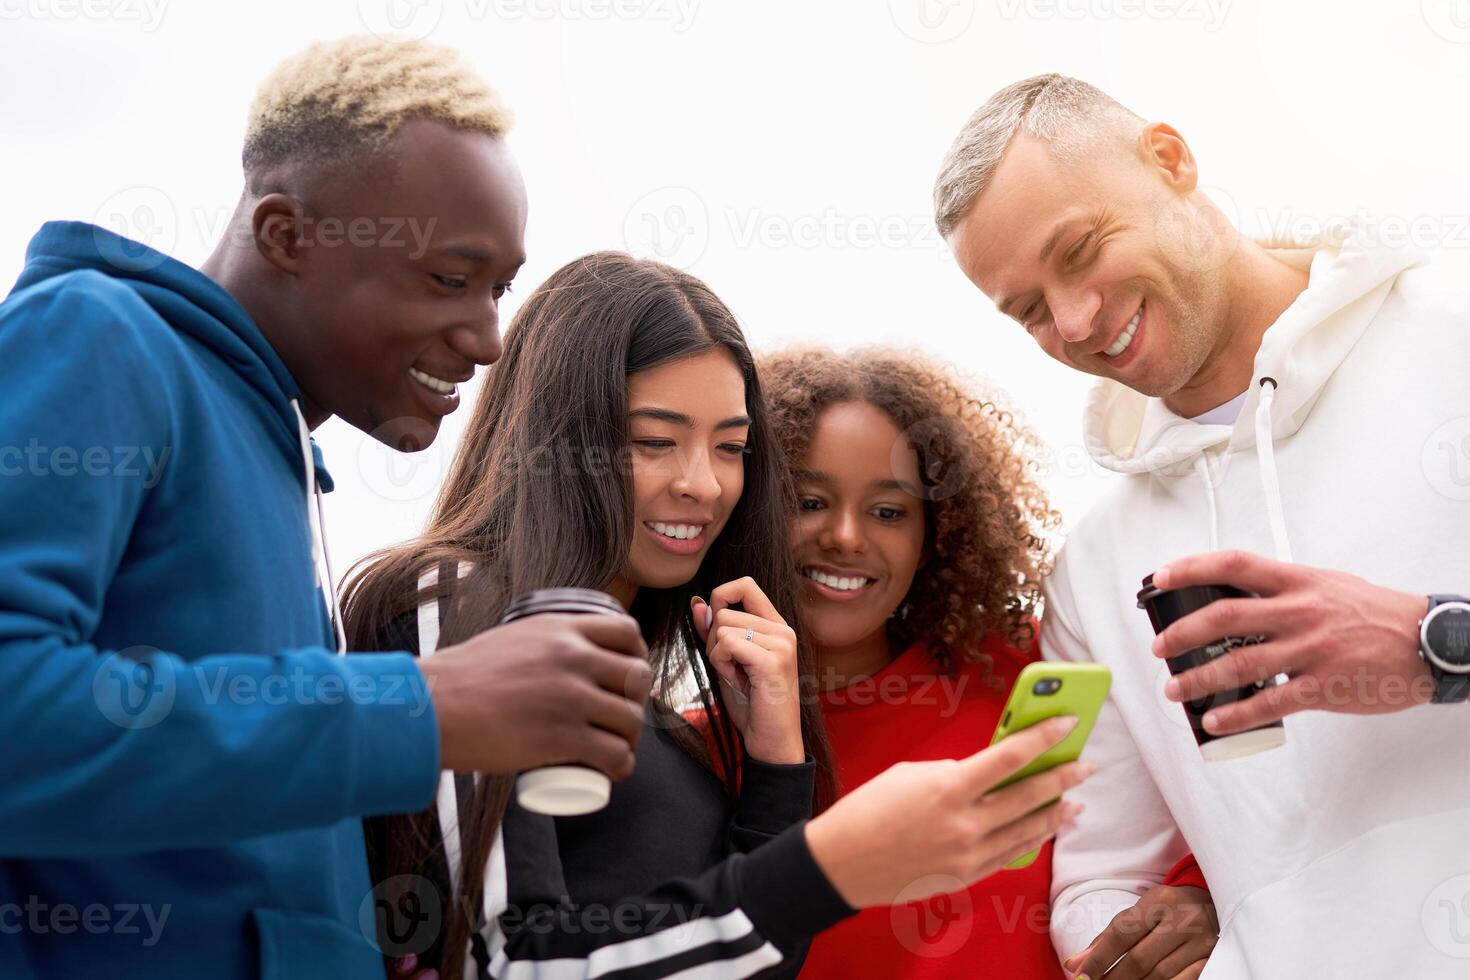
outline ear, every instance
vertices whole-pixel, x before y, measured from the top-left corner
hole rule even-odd
[[[1139,137],[1139,148],[1145,162],[1178,194],[1188,194],[1196,188],[1198,181],[1197,165],[1191,151],[1181,134],[1167,123],[1155,122],[1146,126]]]
[[[305,257],[306,239],[304,210],[295,199],[283,193],[273,193],[260,198],[252,211],[252,234],[256,249],[267,262],[293,276],[299,274]]]

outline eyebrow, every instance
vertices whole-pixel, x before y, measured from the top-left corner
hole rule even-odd
[[[469,244],[456,243],[442,246],[433,250],[435,254],[454,256],[472,262],[479,262],[484,263],[492,261],[495,257],[493,251]],[[517,268],[525,263],[525,258],[523,255],[517,264]]]
[[[645,418],[657,421],[662,421],[692,429],[696,427],[695,420],[689,416],[672,410],[654,407],[630,410],[629,418]],[[747,414],[724,419],[715,426],[716,430],[748,427],[752,425],[752,420]]]
[[[832,486],[836,482],[834,478],[823,471],[809,470],[798,470],[793,475],[798,482],[810,482]],[[870,485],[870,489],[889,490],[898,491],[914,495],[911,487],[903,482],[895,479],[883,479],[874,481]]]

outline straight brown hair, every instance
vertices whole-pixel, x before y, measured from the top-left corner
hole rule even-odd
[[[753,358],[733,314],[702,281],[673,267],[615,252],[597,252],[563,266],[529,296],[507,332],[503,357],[492,366],[425,532],[417,540],[364,559],[343,590],[349,650],[389,649],[418,605],[448,596],[440,646],[461,642],[496,624],[510,600],[545,586],[605,589],[625,566],[634,530],[627,419],[629,375],[718,348],[729,352],[743,376],[750,427],[743,494],[692,581],[671,589],[640,589],[631,610],[649,647],[655,679],[654,712],[682,749],[721,778],[731,798],[738,794],[739,744],[692,621],[690,600],[742,575],[754,578],[799,638],[799,670],[803,678],[814,677],[814,656],[799,627],[796,575],[788,539],[795,491],[771,426]],[[419,960],[436,965],[446,980],[459,980],[470,938],[480,927],[485,865],[513,785],[509,775],[481,778],[463,833],[459,894],[446,896],[447,923],[441,942]],[[368,821],[373,881],[418,874],[443,857],[434,809]],[[801,711],[804,748],[817,761],[817,809],[836,798],[834,770],[817,700],[804,698]],[[710,725],[708,740],[682,717],[676,697],[691,688]],[[430,568],[454,568],[466,561],[473,569],[456,583],[419,588],[420,576]]]

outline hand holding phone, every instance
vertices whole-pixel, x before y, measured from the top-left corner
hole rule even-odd
[[[1056,718],[1007,737],[1002,744],[984,748],[966,758],[900,762],[853,790],[804,826],[813,859],[842,898],[855,908],[901,904],[961,889],[997,871],[1017,853],[1038,847],[1081,810],[1081,805],[1062,797],[1090,776],[1088,763],[1065,764],[1004,789],[997,786],[1070,733],[1077,719]]]
[[[1004,708],[992,740],[992,745],[1012,734],[1053,717],[1069,715],[1078,717],[1078,724],[1063,740],[1049,748],[1025,767],[998,785],[1005,786],[1079,758],[1110,688],[1111,674],[1109,668],[1096,664],[1058,663],[1039,662],[1027,665],[1020,673]],[[1024,854],[1007,864],[1005,868],[1017,869],[1029,866],[1038,856],[1039,848]]]

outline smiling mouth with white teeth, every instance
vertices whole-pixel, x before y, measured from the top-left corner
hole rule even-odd
[[[1110,358],[1116,358],[1125,352],[1129,347],[1138,328],[1144,313],[1144,305],[1142,301],[1138,310],[1123,332],[1108,348],[1103,351],[1104,355]]]
[[[410,367],[409,373],[412,378],[436,394],[447,396],[455,393],[457,387],[454,383],[435,377],[415,368]]]
[[[659,522],[647,522],[647,526],[657,533],[674,540],[689,540],[699,537],[704,531],[704,525],[678,524],[670,524]]]
[[[847,592],[856,591],[867,586],[877,580],[860,576],[837,576],[812,568],[804,568],[801,573],[806,577],[820,584],[837,591]]]

